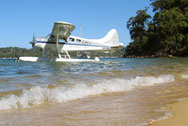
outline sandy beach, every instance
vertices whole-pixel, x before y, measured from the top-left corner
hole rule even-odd
[[[172,105],[167,106],[167,109],[172,112],[173,112],[173,116],[165,120],[162,120],[153,124],[153,126],[188,126],[188,100],[186,100],[181,102],[170,104]]]

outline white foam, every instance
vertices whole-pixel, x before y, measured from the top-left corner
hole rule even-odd
[[[187,100],[188,100],[188,97],[184,98],[181,98],[177,100],[177,102],[181,102]]]
[[[181,76],[183,77],[181,78],[188,79],[188,75],[186,74],[182,74]]]
[[[61,103],[81,98],[87,97],[93,95],[98,95],[102,93],[118,92],[123,91],[129,91],[135,88],[140,87],[147,86],[151,86],[155,84],[159,84],[166,83],[174,81],[174,76],[170,75],[163,75],[165,76],[153,77],[137,77],[127,80],[118,78],[104,81],[103,82],[92,85],[80,84],[76,84],[75,86],[69,87],[57,87],[53,89],[50,89],[46,87],[42,87],[38,86],[32,88],[28,90],[24,90],[22,94],[19,96],[13,95],[9,95],[0,99],[0,110],[5,110],[19,108],[26,108],[36,106],[45,103],[51,104],[56,103]]]

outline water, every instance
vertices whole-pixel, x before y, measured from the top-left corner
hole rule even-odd
[[[183,99],[188,97],[188,58],[164,58],[142,59],[133,58],[115,59],[103,59],[99,62],[68,63],[40,62],[14,62],[14,60],[0,60],[0,125],[17,126],[23,125],[40,126],[42,125],[47,126],[68,126],[90,125],[127,126],[137,126],[146,124],[150,119],[157,120],[169,117],[172,114],[162,109],[169,103],[175,102],[179,99]]]

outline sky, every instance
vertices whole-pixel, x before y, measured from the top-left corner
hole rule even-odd
[[[15,47],[31,48],[31,46],[28,42],[32,41],[33,32],[36,37],[44,37],[51,33],[55,21],[59,21],[68,22],[74,24],[76,27],[72,34],[72,35],[76,36],[80,36],[80,26],[82,26],[82,37],[90,39],[98,39],[103,37],[112,29],[116,29],[118,33],[120,42],[124,43],[125,47],[131,41],[129,31],[126,26],[127,22],[129,18],[136,15],[136,10],[143,9],[150,4],[150,0],[1,0],[0,3],[0,47]]]

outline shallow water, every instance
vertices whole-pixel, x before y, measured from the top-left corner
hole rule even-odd
[[[12,60],[0,60],[0,125],[20,126],[21,125],[42,126],[40,125],[49,126],[53,125],[56,126],[68,125],[72,126],[85,125],[101,125],[124,126],[143,125],[151,119],[157,120],[171,115],[162,108],[169,103],[175,102],[180,98],[188,98],[188,58],[173,58],[175,59],[165,58],[143,59],[126,58],[124,59],[104,59],[100,62],[76,63],[55,63],[39,62],[35,63],[29,62],[15,62]]]

